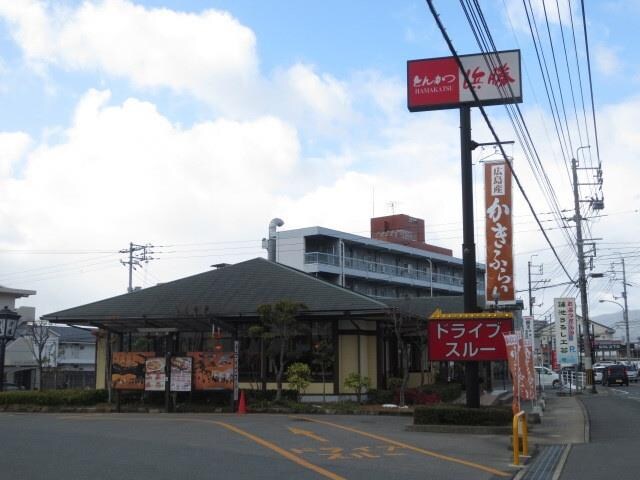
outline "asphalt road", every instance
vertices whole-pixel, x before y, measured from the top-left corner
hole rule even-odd
[[[510,454],[506,436],[433,434],[403,431],[410,419],[405,417],[362,416],[209,415],[125,414],[0,414],[0,479],[38,480],[43,479],[101,480],[250,479],[367,479],[438,479],[475,480],[509,478],[515,473],[509,466]]]
[[[640,384],[634,382],[628,387],[605,387],[598,385],[598,394],[593,395],[585,394],[581,398],[589,414],[591,429],[591,442],[587,444],[573,445],[560,478],[564,480],[580,479],[585,480],[597,479],[634,480],[640,477]]]

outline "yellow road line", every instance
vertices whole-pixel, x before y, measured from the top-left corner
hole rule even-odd
[[[257,443],[262,446],[271,450],[281,455],[291,461],[301,466],[309,469],[323,476],[332,480],[346,480],[345,478],[333,473],[307,461],[272,443],[243,430],[233,425],[223,422],[213,421],[211,422],[241,435]]]
[[[292,427],[288,427],[288,430],[292,432],[295,435],[303,435],[323,443],[328,443],[328,440],[310,431],[296,428]]]
[[[330,426],[377,440],[400,447],[419,453],[446,461],[463,465],[490,473],[496,475],[504,477],[511,477],[510,473],[505,472],[483,465],[454,457],[441,454],[414,446],[378,435],[359,430],[354,428],[330,422],[315,419],[307,417],[291,417],[293,418]]]

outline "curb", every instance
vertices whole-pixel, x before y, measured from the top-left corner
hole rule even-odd
[[[581,398],[577,397],[577,402],[580,407],[583,414],[584,420],[585,418],[584,425],[584,439],[585,443],[590,443],[590,418],[587,410]]]

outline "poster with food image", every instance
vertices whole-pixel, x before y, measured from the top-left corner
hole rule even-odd
[[[233,373],[234,369],[233,352],[191,352],[186,354],[193,358],[193,390],[233,390]]]
[[[145,386],[145,366],[147,358],[154,357],[156,353],[150,352],[114,352],[112,355],[111,378],[112,384],[115,389],[122,390],[144,390]]]
[[[145,391],[165,391],[166,375],[166,361],[164,357],[154,357],[146,359]]]
[[[192,385],[192,357],[171,357],[171,370],[170,387],[171,391],[180,392],[186,392],[191,391]]]

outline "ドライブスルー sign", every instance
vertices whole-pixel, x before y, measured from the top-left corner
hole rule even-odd
[[[430,361],[488,361],[507,360],[507,355],[503,334],[513,331],[513,322],[511,313],[507,312],[445,314],[438,310],[429,318],[428,327],[428,356]]]
[[[467,83],[454,57],[414,60],[407,61],[407,76],[408,110],[413,112],[451,108],[457,108],[465,104],[475,105],[475,101],[471,88],[475,91],[482,105],[492,105],[522,102],[520,54],[519,49],[485,54],[463,55],[459,57],[469,80]]]

